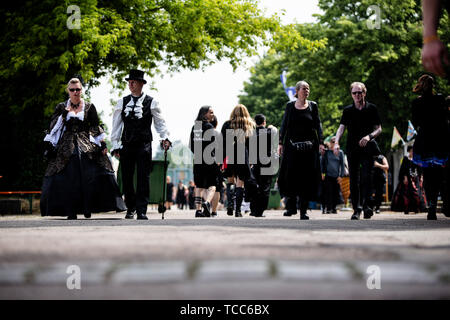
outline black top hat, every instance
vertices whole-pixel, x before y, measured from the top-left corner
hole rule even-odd
[[[144,72],[140,70],[135,69],[131,69],[133,70],[130,70],[130,74],[128,78],[125,78],[125,80],[133,80],[142,81],[145,85],[147,82],[144,78]]]

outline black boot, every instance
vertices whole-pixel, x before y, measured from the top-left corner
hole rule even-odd
[[[126,219],[134,219],[134,214],[137,213],[133,210],[127,210],[127,212],[125,218]]]
[[[309,203],[310,202],[305,201],[301,201],[300,206],[300,220],[309,220],[309,216],[307,215],[307,211]]]
[[[242,217],[241,210],[244,194],[244,188],[240,187],[238,188],[236,188],[236,204],[235,217]]]
[[[358,208],[359,209],[356,209],[351,217],[351,220],[359,220],[360,218],[360,214],[361,216],[362,209]]]
[[[428,211],[427,220],[437,220],[436,211],[436,204],[430,202],[430,207],[429,205]]]
[[[203,211],[202,213],[204,217],[211,217],[211,205],[208,201],[204,201],[202,204]]]
[[[226,186],[227,204],[227,215],[231,216],[233,215],[235,198],[235,185],[231,183],[227,183]]]

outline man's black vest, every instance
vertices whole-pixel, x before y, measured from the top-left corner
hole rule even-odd
[[[125,109],[127,105],[131,100],[133,96],[129,95],[123,98],[122,114],[121,114],[124,125],[122,136],[122,143],[126,144],[142,142],[152,142],[152,137],[151,126],[152,122],[151,105],[153,98],[147,95],[145,97],[143,101],[142,118],[137,118],[132,110],[126,117]]]

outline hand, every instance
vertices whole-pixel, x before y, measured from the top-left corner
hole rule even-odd
[[[445,72],[444,67],[442,62],[447,65],[450,64],[447,50],[444,44],[440,40],[436,40],[423,45],[422,52],[422,63],[425,70],[433,73],[441,77],[445,77]]]
[[[340,184],[342,180],[342,178],[341,177],[337,177],[337,182]]]
[[[364,136],[359,142],[359,144],[361,147],[365,147],[370,140],[370,139],[369,135]]]
[[[406,176],[405,176],[403,180],[403,182],[406,186],[408,184],[408,180]]]
[[[339,155],[340,147],[338,143],[335,143],[334,147],[333,148],[333,152],[335,156],[338,156]]]
[[[112,153],[112,154],[116,159],[120,159],[120,154],[118,150],[114,150]]]
[[[166,140],[161,140],[161,148],[165,150],[166,151],[170,148],[172,144],[169,139],[164,139]]]
[[[279,156],[282,156],[283,152],[283,145],[278,145],[278,152]]]

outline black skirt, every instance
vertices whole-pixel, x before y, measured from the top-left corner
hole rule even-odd
[[[44,177],[40,204],[41,216],[64,216],[114,211],[119,212],[127,210],[119,189],[114,173],[103,168],[87,157],[85,153],[80,153],[76,146],[75,149],[66,167],[60,172],[54,175]]]
[[[318,148],[315,144],[312,150],[300,152],[296,150],[288,143],[284,148],[279,175],[278,182],[280,193],[283,197],[292,197],[299,196],[304,199],[310,201],[319,201],[319,186],[321,179],[319,153],[317,152]]]

